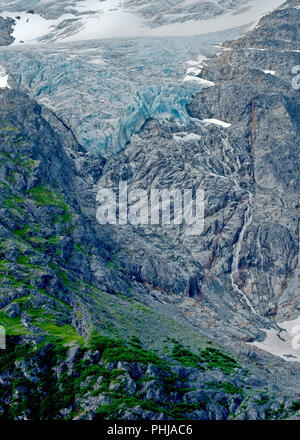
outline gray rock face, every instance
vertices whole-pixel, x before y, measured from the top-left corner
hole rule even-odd
[[[193,120],[179,132],[175,125],[148,120],[139,134],[135,135],[125,151],[114,156],[107,161],[99,183],[99,187],[117,187],[120,180],[128,180],[129,189],[140,188],[147,190],[152,187],[165,188],[203,188],[206,194],[205,232],[199,237],[186,237],[184,227],[162,227],[124,226],[111,229],[121,247],[134,254],[137,268],[135,275],[136,283],[146,283],[152,296],[163,302],[178,303],[176,310],[186,315],[188,320],[202,329],[217,334],[219,338],[231,338],[248,341],[259,334],[259,328],[272,326],[273,321],[298,317],[299,313],[299,193],[300,189],[299,138],[299,92],[292,87],[292,66],[299,64],[299,53],[289,49],[288,41],[285,48],[277,44],[282,38],[281,27],[287,23],[294,45],[299,45],[296,28],[300,13],[299,9],[284,7],[262,19],[258,28],[242,39],[232,44],[233,48],[206,62],[200,77],[214,82],[215,86],[200,92],[186,108]],[[215,119],[232,124],[229,128],[203,122],[204,119]],[[272,39],[263,39],[271,31]],[[226,321],[226,334],[222,331]],[[292,282],[293,292],[288,289]]]
[[[78,12],[76,6],[80,5],[80,0],[62,0],[58,3],[53,0],[42,1],[38,0],[19,0],[12,3],[8,0],[2,0],[0,3],[0,8],[4,11],[10,11],[18,13],[19,12],[28,12],[32,14],[38,14],[44,18],[48,20],[54,20],[59,18],[65,14],[80,15],[84,15],[90,13],[87,11]]]
[[[0,360],[0,381],[1,385],[0,417],[23,419],[92,419],[96,418],[157,419],[189,418],[202,420],[296,418],[299,413],[299,363],[289,363],[245,344],[264,337],[263,328],[279,331],[276,322],[297,317],[299,312],[299,107],[299,91],[292,87],[292,66],[299,64],[299,56],[282,37],[290,36],[297,45],[298,2],[293,1],[266,17],[252,33],[232,44],[230,50],[207,62],[200,76],[214,82],[215,86],[201,91],[187,107],[191,120],[186,126],[149,119],[125,150],[106,160],[89,154],[78,144],[71,129],[52,113],[18,90],[1,90],[0,151],[0,320],[8,329],[8,351]],[[205,225],[203,234],[195,237],[185,234],[187,226],[100,226],[96,220],[96,193],[98,186],[115,188],[121,180],[127,180],[129,188],[202,188],[205,192]],[[227,353],[212,341],[224,344],[235,355]],[[21,405],[24,393],[28,398],[28,406]],[[290,29],[282,32],[282,23],[288,23]],[[44,395],[56,396],[53,402]]]
[[[108,272],[106,261],[111,259],[110,240],[105,232],[101,230],[95,219],[88,220],[79,205],[78,200],[83,197],[87,205],[89,198],[89,189],[77,172],[73,154],[82,154],[82,148],[75,139],[71,131],[67,128],[50,112],[39,105],[18,90],[1,90],[1,109],[3,117],[1,124],[1,163],[0,167],[1,185],[0,191],[1,203],[1,238],[4,242],[1,254],[4,264],[1,279],[1,284],[4,291],[0,301],[1,309],[19,297],[28,296],[31,290],[37,294],[31,297],[31,304],[36,307],[45,300],[49,308],[56,307],[55,298],[74,308],[74,315],[61,317],[62,321],[71,322],[79,312],[80,304],[84,304],[85,298],[76,302],[72,285],[68,280],[72,272],[75,279],[88,283],[99,283],[92,270],[93,265],[104,274]],[[125,294],[130,292],[117,273],[111,268],[108,276],[101,280],[101,288],[108,291],[117,290]],[[84,332],[88,331],[88,322],[77,322]],[[94,163],[103,164],[99,156]],[[48,295],[41,298],[38,292]],[[86,167],[83,160],[82,169]],[[108,282],[107,289],[103,286]]]
[[[21,315],[22,311],[19,305],[15,303],[11,303],[5,310],[5,314],[10,318],[16,318],[16,317]]]
[[[199,0],[191,2],[191,4],[184,3],[180,0],[174,0],[171,2],[163,0],[152,1],[150,6],[148,1],[125,0],[123,6],[143,17],[148,25],[153,28],[174,23],[183,23],[190,20],[202,20],[214,18],[229,12],[233,10],[238,11],[241,9],[249,7],[249,2],[246,0],[237,0],[229,2],[225,2],[221,0],[216,2]]]
[[[11,34],[13,33],[13,29],[15,22],[16,21],[10,18],[6,18],[0,17],[0,46],[7,46],[13,43],[15,39]]]
[[[295,24],[299,18],[299,9],[283,7],[261,20],[259,27],[243,39],[233,43],[233,50],[224,53],[216,62],[212,61],[202,70],[202,76],[217,82],[217,86],[202,94],[189,107],[190,114],[200,119],[213,117],[233,123],[229,131],[230,142],[243,147],[250,161],[252,170],[250,191],[251,197],[250,211],[252,216],[244,236],[238,265],[237,284],[264,313],[279,317],[294,317],[299,309],[298,287],[294,291],[292,302],[284,307],[282,299],[291,281],[298,272],[299,248],[299,207],[298,203],[300,187],[299,172],[299,119],[297,115],[299,111],[299,92],[292,87],[292,68],[300,62],[299,54],[289,46],[290,40],[299,48],[299,39]],[[283,39],[282,28],[286,29],[291,40]]]

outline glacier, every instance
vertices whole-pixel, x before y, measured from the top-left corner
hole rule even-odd
[[[108,156],[121,150],[130,140],[132,135],[140,130],[146,120],[152,117],[173,120],[179,125],[187,122],[188,115],[185,110],[185,105],[197,91],[206,86],[205,81],[197,81],[196,73],[200,72],[206,57],[210,57],[223,50],[219,43],[227,39],[236,38],[246,31],[243,27],[232,30],[194,37],[118,39],[99,40],[75,43],[13,46],[0,49],[0,64],[4,66],[11,79],[11,83],[25,90],[41,103],[51,109],[71,127],[80,143],[90,151]]]
[[[282,0],[233,0],[229,2],[222,0],[207,1],[173,0],[152,0],[150,5],[144,0],[63,0],[59,2],[51,0],[18,0],[14,1],[0,0],[0,16],[9,17],[15,21],[13,36],[15,40],[11,47],[0,47],[0,62],[9,76],[11,87],[13,82],[54,112],[71,127],[79,142],[92,152],[108,156],[119,151],[129,143],[133,134],[139,131],[148,118],[172,119],[178,124],[186,124],[188,117],[184,107],[195,93],[204,87],[214,87],[214,82],[198,77],[206,58],[221,52],[220,42],[238,38],[257,22],[259,17],[282,3]]]

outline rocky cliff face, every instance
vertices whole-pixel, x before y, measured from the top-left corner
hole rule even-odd
[[[6,18],[0,17],[0,45],[3,46],[7,46],[13,43],[15,39],[12,35],[15,22],[15,20],[10,18]]]
[[[1,89],[0,152],[0,321],[7,331],[7,348],[0,355],[0,417],[12,419],[122,418],[133,419],[242,419],[295,418],[299,417],[299,363],[290,356],[283,360],[247,344],[265,338],[264,328],[274,332],[278,340],[286,341],[286,335],[276,323],[299,316],[299,156],[299,92],[292,87],[292,67],[299,64],[298,2],[292,1],[265,17],[254,30],[243,38],[226,44],[228,50],[207,62],[199,76],[215,85],[201,91],[186,108],[192,120],[180,130],[177,124],[149,119],[125,150],[106,160],[86,152],[63,121],[17,89]],[[117,187],[120,179],[128,181],[129,188],[204,188],[206,201],[205,229],[202,235],[195,237],[186,236],[184,227],[100,226],[96,220],[96,192],[99,186]]]
[[[177,303],[176,309],[186,313],[191,322],[224,338],[251,341],[261,328],[279,320],[297,318],[299,313],[298,277],[299,233],[299,92],[292,87],[292,69],[299,61],[299,53],[293,48],[299,45],[298,28],[299,8],[285,6],[264,18],[256,29],[245,37],[236,41],[221,55],[208,61],[199,76],[215,85],[197,94],[187,109],[192,121],[180,131],[175,125],[149,120],[125,151],[107,160],[99,186],[117,186],[119,179],[128,180],[131,188],[137,187],[147,189],[153,186],[204,189],[206,196],[205,230],[199,238],[189,238],[181,227],[167,229],[136,227],[117,228],[113,232],[122,247],[136,253],[138,271],[137,282],[147,283],[152,294],[162,301]],[[210,329],[211,312],[215,318],[213,329]],[[226,336],[223,331],[224,321],[228,322]],[[272,38],[266,38],[271,28]]]
[[[141,303],[142,296],[149,292],[148,284],[140,279],[138,287],[132,274],[136,268],[108,231],[101,228],[89,212],[93,210],[94,197],[90,190],[93,179],[97,180],[105,161],[88,155],[76,141],[71,131],[50,112],[19,91],[6,89],[1,92],[1,149],[0,188],[1,204],[0,321],[7,333],[7,348],[1,352],[0,365],[1,396],[0,415],[5,419],[127,418],[166,419],[183,418],[200,419],[255,418],[292,416],[298,408],[296,396],[284,393],[270,376],[267,389],[264,382],[267,373],[254,365],[250,371],[244,361],[238,359],[190,328]],[[149,267],[145,262],[144,276],[149,277]]]

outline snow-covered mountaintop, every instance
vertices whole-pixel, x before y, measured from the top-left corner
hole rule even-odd
[[[16,22],[14,29],[15,44],[38,42],[65,41],[78,41],[101,38],[148,36],[173,36],[196,35],[225,30],[255,22],[267,12],[281,5],[283,0],[235,0],[229,1],[221,0],[93,0],[36,0],[0,0],[0,16],[13,18]]]

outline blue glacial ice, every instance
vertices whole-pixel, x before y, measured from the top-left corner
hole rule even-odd
[[[57,44],[0,48],[0,63],[15,82],[41,103],[49,107],[72,128],[77,138],[89,151],[98,152],[108,156],[122,149],[149,117],[172,119],[179,124],[184,124],[188,117],[184,106],[204,85],[196,81],[183,81],[194,76],[201,68],[203,57],[209,57],[221,51],[219,43],[228,39],[236,38],[244,32],[244,27],[233,30],[194,37],[161,38],[113,39]]]

